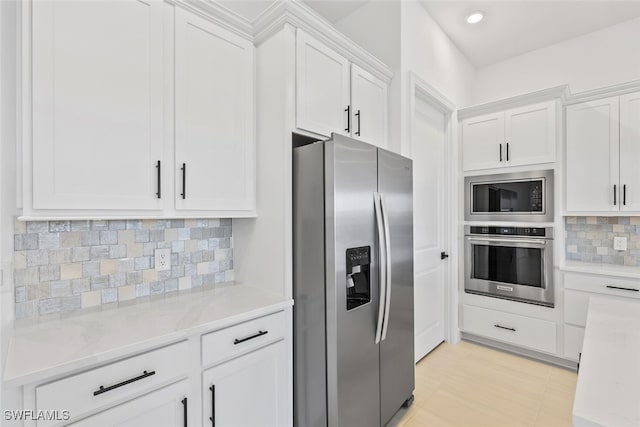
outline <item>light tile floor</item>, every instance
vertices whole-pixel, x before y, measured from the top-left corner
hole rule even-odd
[[[577,376],[573,371],[528,359],[468,342],[462,341],[454,345],[443,343],[418,363],[416,369],[415,401],[408,409],[401,409],[391,421],[388,427],[521,427],[570,427],[572,408]]]

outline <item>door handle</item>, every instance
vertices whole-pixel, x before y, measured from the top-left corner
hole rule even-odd
[[[156,195],[158,199],[161,199],[161,162],[162,161],[158,160],[156,165],[157,173],[157,190]]]
[[[378,315],[375,339],[375,343],[377,344],[381,341],[382,328],[384,317],[384,304],[386,292],[386,253],[384,249],[384,240],[383,235],[384,231],[380,198],[380,193],[374,191],[374,206],[376,215],[377,231],[377,238],[379,258],[379,300]]]
[[[361,115],[360,110],[357,110],[357,114],[356,112],[355,115],[357,118],[357,131],[354,133],[358,136],[362,135],[361,134]]]
[[[211,404],[212,416],[210,417],[209,418],[212,423],[212,427],[215,427],[216,422],[215,421],[215,385],[211,385],[209,388],[212,394],[211,400]]]
[[[184,427],[188,427],[188,409],[187,402],[188,404],[187,397],[184,397],[181,402],[183,405],[183,425]]]
[[[382,335],[381,339],[383,342],[386,338],[388,327],[390,311],[391,288],[392,280],[391,282],[392,274],[391,258],[390,237],[390,229],[389,225],[388,212],[386,208],[383,194],[381,192],[380,197],[380,203],[382,212],[382,216],[384,228],[385,252],[386,268],[386,285],[385,308]]]
[[[509,161],[509,144],[507,141],[506,146],[506,161]]]
[[[348,134],[350,131],[350,105],[348,105],[344,111],[347,113],[347,126],[345,130]]]
[[[182,172],[182,191],[181,195],[182,199],[186,199],[186,163],[183,163],[182,166],[181,170]]]
[[[446,252],[442,251],[444,252],[441,252],[440,257],[441,255],[441,260],[447,259],[449,256]]]
[[[511,331],[516,332],[516,329],[511,327],[508,327],[497,324],[495,324],[494,327],[502,329]]]
[[[623,205],[626,205],[626,184],[623,184]]]
[[[501,162],[503,161],[502,152],[502,144],[499,144],[499,161]]]
[[[615,184],[613,186],[614,204],[613,202],[614,206],[617,204],[617,188]]]

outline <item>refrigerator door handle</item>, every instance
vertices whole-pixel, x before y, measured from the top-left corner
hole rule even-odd
[[[384,308],[386,281],[386,268],[387,266],[385,258],[386,254],[383,235],[383,222],[380,193],[374,191],[374,203],[377,225],[377,240],[379,251],[379,263],[380,267],[379,274],[379,304],[375,339],[375,343],[378,344],[381,339],[384,315]]]
[[[379,196],[382,210],[382,214],[384,229],[385,253],[385,260],[386,264],[385,271],[385,277],[386,281],[385,288],[386,295],[385,296],[385,304],[383,325],[381,341],[386,339],[388,327],[391,295],[391,277],[392,273],[391,262],[390,233],[389,221],[387,211],[385,207],[384,197],[381,192]]]

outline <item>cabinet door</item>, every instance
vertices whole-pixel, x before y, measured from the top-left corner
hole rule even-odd
[[[223,29],[200,17],[180,9],[176,9],[175,22],[175,96],[176,208],[184,210],[206,210],[232,214],[236,211],[255,211],[255,153],[254,130],[254,82],[253,78],[254,50],[252,43]]]
[[[354,64],[351,64],[351,135],[357,139],[376,145],[382,148],[387,148],[387,132],[388,86],[387,84]]]
[[[38,209],[128,209],[132,210],[161,209],[158,197],[156,166],[163,158],[163,2],[145,2],[133,0],[114,2],[39,1],[32,3],[33,115],[32,131],[33,145],[33,208]]]
[[[203,426],[212,425],[211,417],[215,417],[215,427],[276,427],[291,424],[290,416],[287,412],[287,399],[289,399],[286,367],[287,359],[285,341],[279,341],[272,344],[214,367],[203,373]]]
[[[350,78],[349,62],[334,51],[299,29],[297,35],[296,80],[296,126],[301,129],[327,136],[334,132],[349,136],[349,119],[348,108],[350,103],[349,76]]]
[[[566,175],[566,211],[571,212],[598,212],[617,211],[620,203],[619,172],[619,137],[618,118],[619,100],[617,96],[594,101],[567,106]]]
[[[620,120],[619,124],[620,134],[620,183],[623,192],[621,210],[626,211],[640,211],[640,102],[640,93],[633,93],[620,96]]]
[[[505,159],[508,166],[515,166],[551,162],[555,161],[556,141],[556,104],[554,100],[549,102],[513,109],[505,111]]]
[[[466,119],[462,123],[463,168],[466,171],[501,167],[506,159],[506,147],[504,143],[504,113],[500,112]]]
[[[141,427],[145,426],[164,427],[186,427],[190,424],[187,413],[190,401],[187,397],[188,389],[188,381],[184,380],[134,399],[70,425],[77,427],[96,427],[100,426],[111,427]]]

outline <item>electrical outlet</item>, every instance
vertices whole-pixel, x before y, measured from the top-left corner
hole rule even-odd
[[[627,238],[625,237],[614,237],[614,249],[619,251],[623,251],[627,250]]]
[[[154,256],[155,254],[155,271],[165,271],[171,269],[171,248],[166,248],[164,249],[155,249]]]

